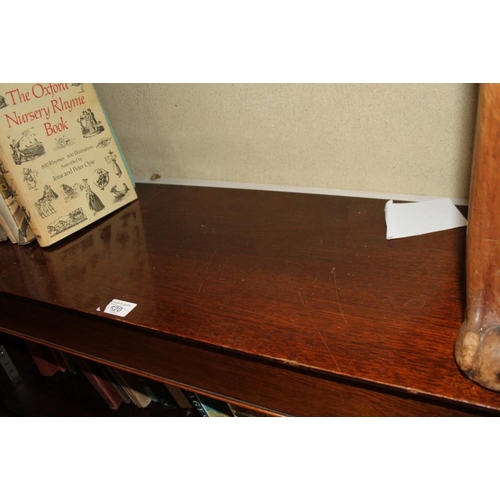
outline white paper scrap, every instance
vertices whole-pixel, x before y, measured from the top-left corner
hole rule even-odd
[[[392,199],[385,204],[385,217],[387,229],[386,234],[387,239],[403,238],[412,236],[419,235],[465,226],[467,225],[467,221],[450,199],[445,198],[421,202],[399,203],[394,203]]]
[[[132,311],[137,305],[137,304],[116,299],[113,299],[106,307],[104,312],[107,313],[122,317],[124,317]]]

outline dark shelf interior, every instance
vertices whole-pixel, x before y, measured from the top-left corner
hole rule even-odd
[[[184,417],[197,416],[194,411],[181,409],[175,410],[167,409],[158,403],[152,402],[145,408],[140,408],[131,403],[123,404],[116,410],[110,409],[105,402],[81,373],[59,372],[47,377],[41,375],[21,339],[5,335],[0,333],[0,345],[4,346],[20,375],[16,380],[10,381],[2,369],[0,386],[1,394],[0,416],[53,417]]]

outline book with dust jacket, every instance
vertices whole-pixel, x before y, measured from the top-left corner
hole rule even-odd
[[[2,172],[10,191],[23,211],[40,246],[49,246],[84,228],[137,199],[134,183],[128,166],[114,135],[113,131],[92,84],[50,83],[26,83],[10,84],[0,83],[0,161]]]

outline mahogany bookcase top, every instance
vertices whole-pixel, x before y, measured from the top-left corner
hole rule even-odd
[[[384,200],[307,194],[202,187],[137,184],[138,201],[51,248],[0,244],[0,275],[0,330],[214,396],[289,415],[441,415],[494,414],[500,411],[500,394],[481,388],[461,374],[454,360],[453,345],[465,311],[465,227],[393,241],[385,238]],[[115,299],[138,304],[124,318],[107,313],[104,308]]]

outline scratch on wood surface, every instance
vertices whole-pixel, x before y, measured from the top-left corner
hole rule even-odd
[[[219,246],[217,246],[210,259],[207,265],[200,284],[198,291],[199,294],[206,278],[214,258],[217,253],[218,249],[219,251]]]
[[[316,323],[303,299],[300,290],[298,293],[300,299],[314,326],[322,341],[330,355],[338,371],[340,371],[339,365],[338,364],[336,360],[328,346],[323,336],[318,328]]]
[[[331,273],[333,274],[335,290],[336,294],[337,302],[343,319],[348,328],[349,328],[349,325],[347,321],[343,312],[339,297],[337,282],[336,278],[335,267],[333,267]]]

